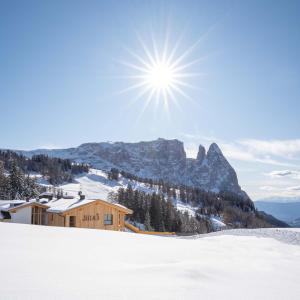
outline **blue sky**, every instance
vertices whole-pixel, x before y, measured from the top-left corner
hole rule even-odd
[[[213,141],[218,143],[238,173],[242,187],[254,198],[276,195],[295,196],[300,194],[300,136],[299,132],[300,92],[300,17],[300,1],[87,1],[10,1],[0,0],[0,93],[1,113],[0,124],[1,148],[30,149],[42,147],[67,147],[94,141],[130,141],[151,140],[160,137],[184,140],[188,156],[194,156],[199,144],[209,145]],[[186,63],[203,58],[189,68],[189,72],[203,74],[186,80],[194,88],[186,87],[184,91],[190,99],[176,93],[179,108],[171,100],[167,112],[160,101],[157,106],[151,102],[143,112],[146,96],[135,99],[140,90],[121,91],[134,84],[133,70],[120,62],[137,63],[127,48],[141,56],[145,56],[139,37],[152,49],[152,37],[161,52],[167,31],[169,35],[169,45],[171,49],[182,35],[177,52],[181,54],[198,40],[196,45],[185,59]]]

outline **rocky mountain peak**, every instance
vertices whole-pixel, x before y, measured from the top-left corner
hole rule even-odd
[[[212,143],[210,146],[207,154],[210,155],[212,155],[216,154],[222,156],[223,156],[223,154],[221,150],[217,144],[216,143]]]
[[[160,138],[154,141],[150,141],[134,143],[117,142],[113,143],[108,142],[84,144],[76,148],[51,150],[38,150],[27,152],[23,150],[23,155],[45,154],[55,157],[67,158],[77,162],[87,163],[96,168],[107,170],[112,168],[116,168],[144,178],[162,179],[173,184],[181,184],[198,187],[205,190],[214,192],[227,191],[246,197],[247,196],[240,188],[235,171],[223,155],[219,147],[216,143],[211,144],[206,154],[205,148],[200,144],[197,159],[187,158],[184,148],[183,142],[175,139],[169,140]]]
[[[201,164],[206,156],[206,150],[204,146],[200,145],[199,146],[198,152],[196,160]]]
[[[153,143],[162,146],[160,147],[165,147],[169,150],[172,150],[177,151],[182,153],[186,152],[184,150],[184,146],[183,142],[176,139],[169,140],[161,138],[160,138],[153,142],[144,142],[145,144],[149,144]]]

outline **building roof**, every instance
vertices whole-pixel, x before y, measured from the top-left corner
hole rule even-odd
[[[50,207],[46,210],[49,212],[56,213],[64,213],[68,211],[72,210],[85,205],[88,205],[95,202],[101,202],[101,204],[107,205],[115,208],[122,211],[127,214],[132,214],[132,210],[129,209],[124,206],[117,204],[111,203],[104,200],[98,199],[85,199],[81,200],[77,198],[71,199],[65,199],[61,198],[63,199],[53,200],[48,202],[47,205]]]
[[[17,210],[23,208],[31,206],[37,206],[42,208],[46,208],[46,210],[49,206],[43,204],[35,201],[31,201],[33,202],[26,202],[17,206],[12,207],[7,210],[9,212]]]
[[[47,211],[49,212],[56,213],[62,213],[71,209],[76,208],[80,206],[94,202],[96,200],[86,200],[88,199],[81,200],[77,198],[70,199],[66,199],[62,198],[60,199],[56,199],[48,202],[47,204],[49,207]]]
[[[44,192],[39,195],[40,196],[53,196],[53,192]]]
[[[107,201],[99,199],[86,199],[80,200],[79,198],[75,198],[69,199],[62,198],[60,199],[56,199],[49,201],[45,204],[35,201],[36,200],[27,202],[24,200],[0,200],[0,211],[7,211],[7,212],[16,210],[22,208],[35,205],[47,209],[47,212],[56,213],[64,213],[73,209],[86,205],[88,205],[94,202],[98,202],[104,205],[110,206],[115,208],[127,214],[133,214],[132,210],[131,210],[124,206],[120,204],[107,202]]]
[[[7,211],[12,208],[16,207],[25,203],[27,202],[24,200],[0,200],[0,210],[3,211]]]

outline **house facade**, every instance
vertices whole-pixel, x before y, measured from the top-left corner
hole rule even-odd
[[[17,223],[54,226],[102,229],[121,231],[125,231],[125,219],[126,215],[133,214],[131,210],[121,205],[110,203],[106,201],[98,199],[97,200],[75,199],[59,199],[50,201],[44,204],[38,202],[10,203],[7,201],[5,204],[0,202],[0,213],[2,216],[2,221]]]
[[[71,205],[64,206],[64,203],[69,201],[62,199],[56,201],[59,203],[51,203],[52,206],[47,210],[48,224],[50,226],[76,227],[83,228],[106,229],[110,230],[123,231],[125,230],[125,219],[126,215],[132,214],[132,211],[122,205],[110,203],[103,200],[81,200]]]
[[[45,205],[37,202],[27,202],[23,200],[9,200],[5,201],[0,201],[0,220],[5,222],[18,223],[27,224],[42,225],[46,225],[46,211],[49,207]]]

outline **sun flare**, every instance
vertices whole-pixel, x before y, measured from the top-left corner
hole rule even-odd
[[[179,41],[172,46],[168,44],[168,39],[166,39],[163,48],[159,49],[155,41],[152,39],[152,47],[148,47],[140,38],[140,42],[144,53],[145,54],[141,55],[128,49],[127,50],[134,60],[134,62],[122,61],[122,64],[130,68],[132,74],[126,77],[134,81],[132,85],[121,92],[125,92],[133,90],[137,92],[136,93],[134,100],[137,100],[141,98],[145,100],[143,111],[152,103],[158,107],[162,104],[167,112],[169,111],[169,107],[171,102],[179,107],[179,100],[183,98],[185,99],[192,100],[186,92],[186,88],[193,88],[193,86],[188,82],[189,78],[199,76],[201,73],[196,73],[188,72],[188,70],[201,59],[199,59],[192,61],[187,59],[196,46],[198,42],[190,47],[179,55],[178,56]]]
[[[175,72],[173,71],[172,67],[167,64],[162,62],[158,62],[158,63],[151,67],[151,68],[147,73],[145,76],[147,81],[149,85],[156,89],[167,89],[171,87],[172,83],[174,83],[175,76]]]

